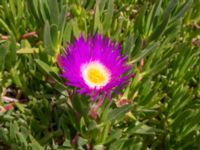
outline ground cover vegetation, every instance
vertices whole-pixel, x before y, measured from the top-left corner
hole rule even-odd
[[[194,0],[69,0],[0,0],[0,91],[1,95],[0,102],[0,149],[5,150],[48,150],[52,149],[59,150],[65,149],[92,150],[158,150],[195,150],[200,149],[200,35],[200,0]],[[66,80],[60,76],[61,70],[58,65],[57,56],[64,53],[64,50],[67,46],[67,42],[73,44],[74,37],[79,38],[81,34],[84,38],[98,33],[121,44],[121,55],[128,55],[127,64],[133,65],[131,72],[134,74],[127,85],[111,93],[112,103],[106,96],[100,107],[98,101],[94,101],[88,96],[77,93],[75,87],[65,85]]]

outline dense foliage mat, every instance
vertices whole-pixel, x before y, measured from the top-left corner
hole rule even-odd
[[[0,0],[0,91],[1,95],[0,102],[0,150],[23,150],[62,149],[127,150],[152,150],[156,149],[163,150],[195,150],[200,149],[200,35],[200,0],[99,0],[95,1],[91,0]],[[112,103],[106,97],[103,104],[96,109],[98,102],[92,101],[90,97],[76,93],[74,87],[64,85],[65,80],[59,76],[61,72],[57,63],[57,57],[67,46],[67,42],[74,43],[74,37],[93,35],[97,33],[120,43],[122,55],[128,55],[128,64],[133,65],[132,73],[134,74],[128,85],[112,94]]]

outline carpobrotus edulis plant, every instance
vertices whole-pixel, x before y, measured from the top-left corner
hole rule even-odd
[[[77,39],[74,39],[74,43],[73,45],[69,43],[65,51],[64,55],[58,55],[58,63],[62,71],[61,76],[67,80],[66,85],[73,86],[77,88],[77,93],[81,94],[85,93],[87,96],[91,96],[95,101],[100,94],[102,101],[106,95],[110,101],[111,99],[111,94],[117,87],[121,87],[128,83],[128,81],[131,76],[130,71],[132,67],[126,63],[127,56],[122,56],[120,52],[121,48],[120,44],[116,42],[112,42],[109,38],[104,37],[101,35],[97,34],[93,36],[88,36],[85,40],[83,36]]]

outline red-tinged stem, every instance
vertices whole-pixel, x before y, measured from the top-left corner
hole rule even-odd
[[[27,39],[27,38],[35,36],[36,38],[38,36],[36,32],[34,31],[32,32],[26,33],[21,36],[21,39]],[[10,37],[11,36],[5,35],[1,35],[0,38],[2,40],[8,40]]]
[[[144,64],[144,58],[142,58],[140,62],[139,71],[141,72],[143,68]]]
[[[99,108],[102,104],[104,100],[105,96],[106,95],[103,95],[96,105],[95,107],[91,108],[91,115],[94,120],[98,119],[97,118],[97,112]]]
[[[104,100],[105,96],[105,95],[102,95],[101,99],[99,101],[96,106],[97,111],[102,104]]]
[[[92,144],[88,144],[88,149],[86,150],[93,150],[93,148]]]
[[[102,147],[102,150],[104,150],[104,144]]]
[[[33,36],[37,36],[37,34],[34,30],[33,32],[31,32],[23,34],[21,38],[24,39],[26,39]]]
[[[2,96],[2,101],[5,102],[9,103],[12,102],[18,102],[18,99],[13,98],[5,96]]]
[[[9,38],[9,36],[3,35],[0,37],[1,40],[8,40]]]
[[[71,142],[74,149],[75,149],[76,146],[78,141],[79,135],[77,132],[76,134],[72,140],[72,142]]]

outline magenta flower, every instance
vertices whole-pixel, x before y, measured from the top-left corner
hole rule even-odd
[[[74,40],[74,44],[72,45],[68,43],[68,47],[66,50],[64,55],[58,55],[58,63],[62,71],[61,76],[67,80],[66,84],[72,86],[76,87],[79,94],[83,94],[84,93],[89,96],[92,96],[93,100],[95,100],[99,94],[102,96],[102,100],[106,95],[111,100],[110,94],[117,88],[122,86],[128,83],[128,80],[131,76],[131,74],[127,72],[130,71],[132,67],[126,64],[126,60],[127,56],[123,57],[120,53],[121,48],[119,44],[111,42],[111,40],[102,36],[97,34],[97,35],[91,37],[89,36],[85,41],[82,35],[78,40],[76,39]]]

